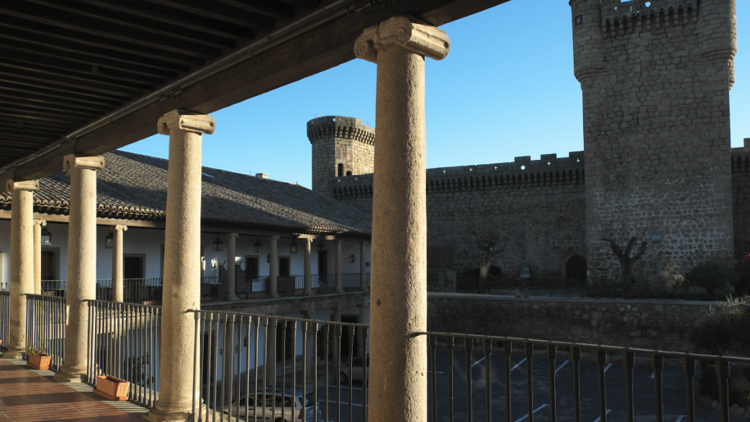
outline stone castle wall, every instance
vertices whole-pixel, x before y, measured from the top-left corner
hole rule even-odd
[[[313,177],[312,184],[314,190],[327,194],[331,191],[326,188],[329,178],[339,176],[339,171],[344,175],[350,174],[355,175],[372,173],[374,169],[374,129],[363,124],[360,119],[340,116],[326,116],[311,120],[307,124],[307,134],[313,149],[313,161],[312,165]]]
[[[507,239],[504,252],[498,255],[497,263],[508,275],[518,275],[521,265],[531,265],[533,276],[564,276],[565,262],[574,255],[585,256],[584,165],[582,152],[573,152],[568,157],[558,158],[554,154],[543,155],[541,160],[532,160],[528,157],[517,157],[514,162],[473,166],[427,169],[427,198],[428,244],[454,244],[454,266],[458,268],[477,268],[483,258],[478,254],[473,233],[484,235],[490,232],[502,232]],[[329,179],[329,186],[335,199],[349,204],[367,212],[372,213],[373,174]]]
[[[589,278],[616,277],[620,267],[602,237],[661,236],[662,242],[649,244],[649,252],[636,267],[636,276],[681,273],[701,261],[713,258],[729,262],[733,255],[732,185],[729,114],[729,90],[733,82],[733,57],[736,50],[734,0],[635,0],[623,3],[619,0],[571,0],[576,74],[583,90],[584,146],[586,162],[586,224]]]
[[[736,148],[732,150],[732,179],[733,201],[734,241],[734,256],[736,261],[742,262],[743,256],[750,251],[750,139],[745,139],[745,148]]]

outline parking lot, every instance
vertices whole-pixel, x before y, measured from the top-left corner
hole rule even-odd
[[[663,406],[664,422],[687,422],[685,380],[681,365],[665,365],[663,373]],[[634,388],[635,420],[645,422],[656,421],[653,372],[650,363],[636,363],[634,370]],[[350,401],[348,388],[329,385],[328,420],[332,422],[344,421],[349,422],[349,410],[351,406],[352,421],[363,421],[362,384],[354,382]],[[605,365],[607,421],[625,421],[626,414],[625,375],[622,363],[614,360]],[[511,422],[529,421],[527,397],[526,363],[524,354],[512,354],[511,359]],[[548,359],[543,355],[536,355],[533,359],[533,420],[538,421],[550,421],[550,392]],[[581,393],[581,414],[583,422],[599,422],[599,394],[596,362],[582,361],[580,365]],[[555,362],[557,403],[558,421],[573,421],[573,365],[563,356]],[[468,416],[466,355],[462,347],[456,347],[454,352],[453,379],[453,413],[455,421],[466,421]],[[505,420],[506,391],[505,386],[505,357],[499,348],[490,357],[492,420]],[[483,351],[475,350],[471,355],[471,364],[472,421],[485,421],[486,417],[484,372],[487,364]],[[448,351],[439,348],[437,354],[437,419],[432,418],[432,393],[428,407],[429,420],[449,421],[449,400]],[[695,398],[696,421],[720,421],[720,414]],[[321,388],[318,393],[319,404],[325,403],[325,388]],[[341,391],[341,406],[340,419],[337,410],[337,391]],[[694,381],[696,395],[698,388],[697,374]],[[431,389],[431,379],[428,385]]]

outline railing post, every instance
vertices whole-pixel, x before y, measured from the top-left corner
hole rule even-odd
[[[626,422],[634,422],[634,397],[633,386],[634,382],[633,378],[634,358],[634,352],[623,352],[623,364],[625,372],[626,396]]]
[[[722,360],[717,360],[715,364],[715,369],[718,381],[719,403],[721,418],[722,422],[729,422],[728,389],[729,369],[729,362]]]
[[[607,351],[603,349],[597,349],[596,352],[597,367],[599,384],[598,383],[599,391],[600,421],[601,422],[607,422],[606,399],[605,365],[607,361]]]
[[[115,302],[124,302],[124,276],[123,239],[124,233],[129,227],[121,225],[117,225],[110,228],[113,234],[112,263],[112,279],[110,289],[111,300]],[[99,300],[107,300],[102,298]]]
[[[695,422],[694,388],[693,381],[695,374],[695,359],[687,357],[683,357],[683,370],[685,375],[686,389],[686,403],[687,407],[686,412],[687,412],[688,422]]]
[[[550,388],[550,422],[557,422],[556,403],[556,368],[557,346],[553,345],[547,345],[547,352],[549,364]]]

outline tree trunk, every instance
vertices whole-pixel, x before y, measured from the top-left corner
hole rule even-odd
[[[622,271],[621,275],[624,291],[624,299],[632,299],[633,297],[632,267],[632,263],[621,263]]]

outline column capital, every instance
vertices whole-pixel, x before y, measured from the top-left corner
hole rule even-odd
[[[19,181],[7,180],[6,185],[6,191],[12,191],[16,190],[21,191],[28,191],[33,192],[39,190],[39,181],[35,180]]]
[[[303,238],[298,238],[298,240],[305,241],[309,244],[311,244],[315,241],[314,240],[313,238],[305,237],[301,237]]]
[[[364,309],[369,308],[370,304],[368,303],[358,303],[356,306],[361,309]]]
[[[159,118],[157,126],[158,133],[165,135],[170,135],[170,130],[180,130],[204,134],[212,134],[215,129],[215,121],[213,117],[209,115],[196,114],[181,110],[172,110]]]
[[[113,232],[119,231],[123,231],[123,232],[128,230],[128,226],[122,225],[116,225],[110,227],[110,231]]]
[[[414,53],[437,60],[441,60],[446,57],[450,49],[450,40],[445,31],[432,26],[414,22],[406,16],[397,16],[365,29],[355,42],[354,51],[357,57],[377,64],[377,52],[382,48],[392,45],[398,45]]]
[[[99,170],[103,169],[105,165],[105,161],[103,156],[77,156],[74,154],[69,154],[64,157],[63,162],[63,167],[64,171],[68,172],[75,168],[95,170]]]
[[[344,241],[344,240],[337,239],[336,241],[338,243],[336,244],[343,245]]]
[[[268,238],[272,240],[279,240],[280,238],[280,236],[269,236]]]
[[[239,233],[227,233],[226,235],[229,239],[230,237],[233,238],[237,238],[239,237]]]
[[[44,220],[34,220],[33,223],[35,226],[39,226],[43,227],[47,225],[47,222]]]
[[[367,245],[370,243],[366,241],[359,241],[358,243],[361,245]]]

